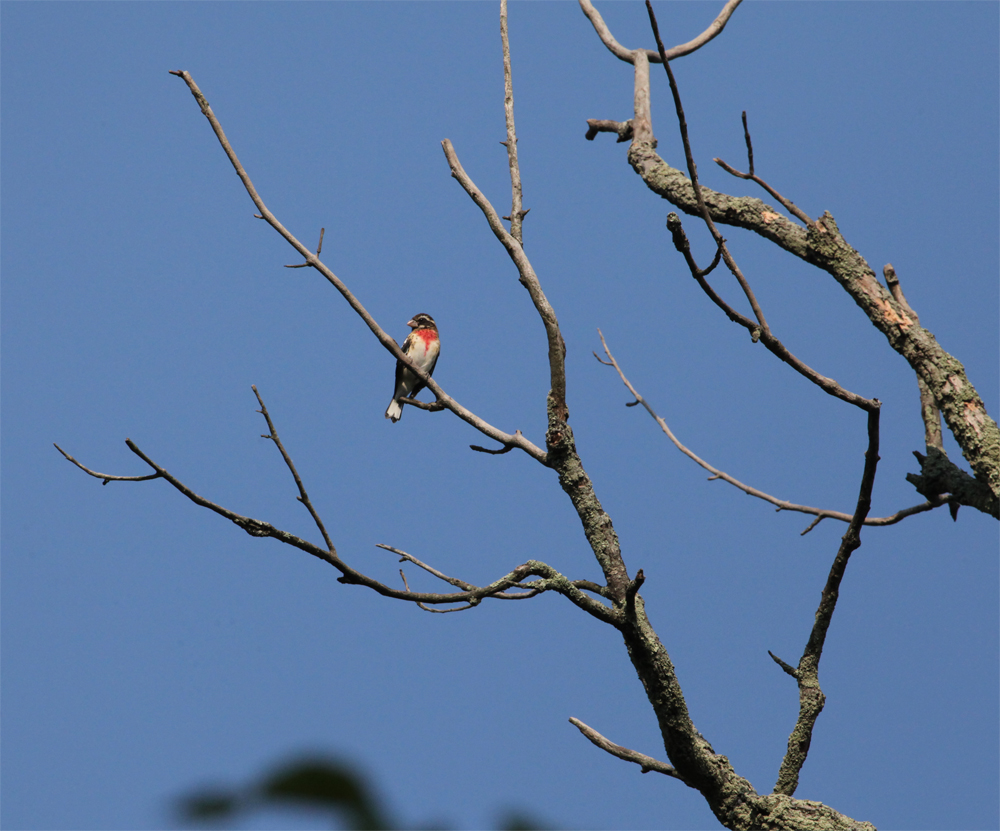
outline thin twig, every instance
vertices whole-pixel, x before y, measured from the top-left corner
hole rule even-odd
[[[499,449],[490,449],[482,447],[478,445],[470,445],[470,449],[479,452],[492,455],[502,455],[507,453],[514,447],[509,446]]]
[[[492,455],[502,455],[508,453],[514,447],[510,445],[498,449],[491,449],[476,445],[470,445],[470,449],[479,452]]]
[[[829,394],[844,401],[867,411],[874,406],[872,401],[844,388],[834,380],[825,376],[813,369],[792,353],[770,330],[765,331],[754,321],[739,313],[723,300],[704,278],[704,271],[699,270],[690,253],[690,246],[678,215],[672,212],[667,216],[667,227],[671,234],[676,249],[684,256],[693,276],[710,300],[723,310],[729,319],[748,330],[754,343],[759,341],[773,354],[803,376]]]
[[[321,254],[323,239],[325,232],[325,227],[321,229],[319,241],[317,247],[316,254],[317,258]],[[305,263],[283,266],[286,268],[299,268],[310,267],[312,264],[308,262],[303,262]]]
[[[807,214],[773,188],[765,181],[759,177],[751,173],[750,174],[742,173],[731,166],[720,158],[712,159],[727,172],[736,177],[741,179],[753,181],[762,187],[772,196],[776,199],[791,213],[807,225],[812,225],[814,222]]]
[[[473,584],[446,575],[409,554],[397,548],[384,544],[376,544],[376,547],[392,552],[398,556],[403,560],[411,562],[439,579],[465,591],[470,591],[476,588]]]
[[[744,130],[745,140],[747,149],[749,173],[752,177],[754,174],[754,163],[752,142],[748,127],[746,112],[745,109],[742,113],[742,122]]]
[[[719,479],[728,483],[750,495],[775,505],[778,511],[790,511],[813,515],[818,518],[800,533],[804,535],[813,529],[822,519],[829,518],[849,523],[854,519],[854,514],[806,506],[779,499],[744,483],[708,463],[680,442],[671,430],[665,420],[659,416],[648,402],[633,386],[610,351],[602,332],[598,330],[602,345],[609,360],[605,361],[595,354],[596,358],[602,363],[613,367],[626,387],[636,399],[626,406],[642,405],[675,446],[679,450],[711,474],[710,480]],[[890,516],[885,517],[865,518],[864,524],[871,526],[883,526],[895,524],[909,516],[932,510],[946,504],[948,500],[943,497],[901,510]]]
[[[917,378],[920,399],[921,415],[925,428],[925,444],[927,449],[935,448],[944,454],[941,413],[936,400],[930,388],[923,378],[918,373]],[[893,297],[906,313],[911,316],[915,325],[919,326],[919,317],[909,304],[903,292],[897,275],[893,266],[890,262],[884,266],[883,273],[886,284]]]
[[[653,771],[678,779],[682,779],[675,768],[654,758],[614,743],[575,717],[571,717],[568,721],[579,729],[581,733],[595,745],[620,759],[640,765],[642,774]]]
[[[55,448],[69,461],[88,474],[96,478],[102,479],[102,485],[106,485],[110,481],[145,481],[160,478],[160,474],[156,473],[148,475],[138,476],[124,476],[105,474],[87,468],[56,444],[54,443]]]
[[[292,474],[300,495],[297,499],[306,507],[322,535],[330,552],[336,555],[336,550],[318,513],[315,509],[310,500],[295,466],[279,437],[276,429],[259,392],[256,386],[252,384],[252,389],[261,407],[259,411],[264,417],[269,429],[269,434],[262,437],[273,441],[279,450],[288,468]]]
[[[646,0],[646,5],[651,25],[661,59],[667,75],[674,102],[688,169],[700,213],[717,244],[722,251],[722,256],[728,268],[736,278],[749,302],[762,331],[768,333],[769,328],[761,308],[748,282],[732,257],[706,206],[697,176],[697,169],[692,154],[685,115],[674,75],[660,37],[657,22],[650,1]]]
[[[868,443],[856,510],[842,541],[829,573],[815,617],[813,628],[797,668],[797,679],[800,698],[799,712],[796,724],[789,738],[787,751],[782,762],[774,792],[792,796],[797,788],[799,774],[808,754],[815,723],[825,703],[825,697],[819,684],[818,669],[826,638],[839,595],[840,588],[851,554],[861,545],[860,530],[869,511],[879,456],[879,421],[880,411],[877,407],[868,412]]]
[[[519,244],[523,246],[522,231],[523,218],[528,213],[522,209],[522,186],[519,168],[513,106],[513,94],[511,62],[508,32],[508,13],[507,0],[501,0],[500,18],[503,58],[505,98],[504,103],[507,139],[504,143],[507,149],[512,189],[512,209],[509,217],[511,234]]]
[[[415,364],[401,349],[394,339],[386,333],[342,281],[312,252],[292,235],[266,207],[235,153],[210,105],[188,71],[170,71],[185,82],[211,126],[222,147],[263,219],[269,224],[319,272],[335,287],[369,328],[386,350],[411,370],[427,387],[442,405],[483,434],[503,444],[513,444],[541,463],[546,465],[546,453],[522,436],[512,436],[497,429],[461,405],[447,394],[429,374]]]
[[[422,602],[417,602],[416,605],[423,610],[432,613],[446,613],[463,611],[474,608],[479,605],[479,601],[475,602],[469,602],[464,605],[448,609],[435,609],[428,606]],[[407,592],[411,591],[403,569],[399,568],[399,573]]]
[[[504,246],[519,272],[519,279],[528,291],[537,312],[545,328],[548,344],[548,354],[550,374],[550,390],[558,408],[566,412],[565,346],[556,316],[520,243],[504,227],[496,210],[465,171],[450,140],[444,139],[441,144],[453,176],[484,214],[491,229]],[[517,443],[507,439],[496,439],[502,444]]]
[[[779,666],[790,676],[797,679],[799,676],[799,671],[775,655],[768,649],[768,654],[773,660]]]
[[[414,398],[405,397],[396,399],[399,403],[411,406],[430,412],[437,412],[447,409],[445,405],[441,401],[428,402],[424,402]]]
[[[743,179],[753,181],[762,187],[772,196],[776,199],[791,213],[808,226],[814,225],[813,220],[792,202],[784,197],[763,180],[754,174],[753,148],[748,128],[746,111],[742,111],[742,121],[747,149],[749,173],[741,173],[719,158],[713,159],[716,163],[733,176]]]

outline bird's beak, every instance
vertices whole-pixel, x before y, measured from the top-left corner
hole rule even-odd
[[[418,325],[415,320],[412,319],[407,322],[408,327],[416,329]]]

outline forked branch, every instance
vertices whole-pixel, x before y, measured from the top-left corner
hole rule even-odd
[[[749,173],[740,172],[719,158],[712,159],[722,168],[735,177],[753,181],[766,190],[769,194],[780,202],[784,208],[808,226],[813,224],[813,220],[792,202],[784,197],[766,182],[755,174],[754,169],[752,142],[748,128],[746,111],[742,111],[742,121],[747,149]]]
[[[656,63],[663,61],[659,51],[644,49],[631,51],[617,42],[599,13],[589,0],[579,0],[581,8],[592,24],[599,37],[612,54],[626,62],[633,63],[635,52],[639,51],[644,52],[648,61]],[[670,60],[693,53],[720,34],[731,16],[743,0],[729,0],[715,19],[700,35],[686,43],[675,46],[666,51],[666,58]]]
[[[608,361],[603,360],[594,353],[598,361],[615,369],[623,383],[634,397],[635,401],[629,402],[627,406],[641,405],[656,422],[675,447],[711,474],[710,480],[722,480],[750,495],[775,505],[778,511],[793,511],[816,516],[816,520],[800,533],[804,535],[813,529],[822,519],[829,518],[850,523],[856,515],[843,512],[801,505],[782,500],[746,484],[711,465],[680,442],[663,418],[659,416],[650,404],[635,388],[625,375],[609,348],[602,333],[597,330]],[[932,510],[948,503],[946,498],[938,497],[920,504],[903,509],[888,517],[866,517],[863,524],[871,526],[885,526],[897,523],[910,516]]]
[[[713,222],[748,229],[795,256],[829,273],[846,291],[893,348],[908,361],[926,390],[924,399],[938,408],[973,470],[978,485],[989,492],[989,498],[974,498],[965,503],[1000,519],[1000,430],[968,377],[962,364],[943,349],[930,332],[920,326],[913,312],[880,283],[864,258],[846,242],[829,211],[803,228],[758,198],[733,196],[700,186],[700,198],[691,180],[655,153],[656,143],[651,134],[636,135],[629,148],[628,161],[650,189],[686,213],[701,217],[706,207]],[[594,27],[609,50],[616,43],[602,22]],[[636,60],[636,88],[648,88],[648,78],[642,79]],[[648,107],[635,111],[635,119],[649,119]],[[930,431],[928,444],[934,449],[935,435]],[[933,479],[924,473],[917,480]],[[636,103],[645,100],[637,94]]]
[[[485,435],[502,444],[515,446],[544,464],[546,460],[545,452],[528,440],[520,433],[508,434],[492,426],[447,395],[438,383],[406,356],[393,338],[386,333],[342,281],[312,252],[292,235],[267,208],[235,153],[209,103],[189,73],[185,71],[170,72],[184,80],[212,128],[223,149],[238,175],[262,218],[302,255],[306,262],[324,276],[340,293],[386,349],[399,361],[403,362],[420,378],[436,397],[441,405]]]
[[[874,406],[872,401],[848,390],[832,379],[819,373],[796,356],[769,330],[764,330],[754,321],[739,313],[723,300],[704,277],[711,269],[699,269],[690,251],[690,245],[679,218],[676,213],[671,212],[667,218],[667,227],[671,234],[675,248],[684,257],[693,277],[711,301],[721,309],[730,320],[747,329],[754,341],[759,341],[773,354],[805,378],[828,394],[867,411]],[[727,250],[723,240],[720,246],[725,259]]]
[[[499,214],[465,171],[450,140],[444,139],[441,144],[453,176],[482,211],[492,231],[507,251],[518,271],[521,284],[526,288],[545,329],[548,342],[548,352],[551,394],[562,409],[566,407],[565,346],[556,316],[525,253],[521,244],[503,225]],[[500,441],[505,445],[512,442]]]
[[[825,698],[819,683],[818,670],[826,637],[839,595],[839,591],[851,554],[861,545],[860,530],[870,509],[872,492],[879,458],[879,412],[877,408],[868,412],[868,442],[856,509],[830,570],[815,617],[814,625],[795,674],[800,694],[800,707],[796,724],[789,738],[787,751],[782,763],[774,790],[776,794],[793,795],[797,787],[799,774],[808,754],[815,722],[824,706]]]
[[[463,604],[461,608],[473,608],[489,597],[511,600],[527,599],[544,592],[553,591],[563,595],[576,605],[603,622],[618,626],[619,614],[596,597],[605,597],[606,588],[586,580],[572,581],[545,563],[537,560],[529,560],[488,585],[481,587],[446,575],[412,556],[390,546],[380,545],[461,591],[440,593],[394,589],[355,569],[341,558],[332,542],[318,513],[311,502],[293,461],[280,439],[273,421],[258,390],[253,388],[270,433],[263,436],[275,443],[299,490],[298,500],[306,507],[322,534],[327,547],[323,548],[264,521],[239,514],[198,494],[147,455],[131,439],[125,439],[128,448],[154,470],[154,474],[138,477],[128,477],[99,473],[86,467],[57,447],[66,458],[93,477],[108,481],[139,481],[162,478],[192,502],[228,519],[252,536],[272,538],[303,551],[331,565],[340,572],[339,582],[364,586],[386,597],[433,606]]]

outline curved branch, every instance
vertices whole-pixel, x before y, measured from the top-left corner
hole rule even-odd
[[[402,351],[394,339],[385,332],[340,279],[312,252],[292,235],[266,207],[226,137],[221,125],[203,94],[188,71],[170,71],[184,80],[211,126],[222,147],[263,219],[303,256],[305,262],[321,273],[340,293],[381,343],[397,360],[401,361],[415,373],[435,395],[442,405],[483,434],[501,443],[516,446],[543,464],[546,460],[546,453],[519,433],[515,435],[505,433],[489,424],[453,399],[426,373],[412,362]]]
[[[707,216],[715,222],[748,229],[807,262],[830,273],[886,337],[891,347],[908,361],[927,390],[927,397],[937,405],[980,483],[994,494],[987,512],[1000,519],[1000,431],[995,420],[988,416],[984,403],[967,376],[963,365],[939,345],[930,332],[920,326],[913,311],[881,286],[867,261],[843,239],[832,215],[825,211],[820,219],[802,228],[756,197],[735,197],[692,185],[692,181],[655,154],[656,141],[651,133],[634,136],[627,159],[649,188],[685,212],[697,216]],[[635,110],[635,119],[648,118],[649,110],[646,105]],[[640,104],[639,60],[636,64],[636,104]],[[595,23],[599,34],[608,46],[609,31]]]
[[[55,443],[53,443],[55,448],[69,461],[89,475],[103,480],[101,485],[105,485],[110,481],[145,481],[160,478],[160,474],[156,473],[148,475],[138,476],[125,476],[105,474],[92,470],[86,467],[79,462]]]
[[[600,14],[589,0],[579,0],[581,8],[594,27],[599,37],[612,54],[625,62],[633,63],[635,52],[643,51],[650,62],[659,63],[662,59],[657,50],[629,50],[616,41]],[[666,58],[670,60],[693,53],[720,34],[731,16],[743,0],[729,0],[714,21],[697,37],[686,43],[675,46],[666,51]]]
[[[754,197],[735,197],[701,187],[702,195],[713,221],[750,230],[795,256],[829,273],[845,290],[874,325],[885,336],[891,348],[904,357],[928,389],[979,482],[1000,498],[1000,431],[995,420],[988,416],[984,403],[968,377],[961,362],[942,348],[932,333],[919,325],[911,314],[880,283],[866,260],[844,240],[831,213],[826,212],[811,226],[805,229],[778,213],[773,207]],[[627,156],[631,165],[650,189],[689,215],[699,216],[698,204],[689,178],[657,156],[652,142],[632,142]]]
[[[773,354],[801,375],[830,395],[860,408],[867,410],[873,406],[871,401],[842,387],[835,380],[821,374],[795,356],[770,329],[764,330],[754,321],[739,313],[723,300],[704,277],[709,269],[699,270],[690,251],[690,245],[677,214],[671,212],[667,218],[667,227],[671,234],[675,248],[684,257],[693,277],[712,302],[722,309],[729,319],[747,329],[755,343],[759,341]],[[724,249],[724,245],[720,243],[720,250]]]
[[[849,523],[853,520],[854,514],[800,505],[782,500],[746,484],[709,464],[680,442],[671,430],[664,419],[658,415],[648,402],[633,386],[610,351],[602,333],[598,330],[603,349],[609,360],[605,361],[595,355],[600,362],[613,367],[624,384],[636,399],[627,406],[641,404],[677,448],[700,466],[712,474],[709,478],[722,480],[750,495],[775,505],[778,511],[791,511],[817,516],[816,520],[800,533],[804,535],[813,529],[822,519],[829,518]],[[940,495],[923,503],[903,509],[887,517],[866,517],[863,524],[871,526],[885,526],[895,524],[910,516],[932,510],[948,503],[948,499]]]

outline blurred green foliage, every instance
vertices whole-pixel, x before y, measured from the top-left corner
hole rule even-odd
[[[183,821],[192,824],[230,823],[256,811],[278,808],[303,808],[330,814],[331,828],[351,829],[355,831],[390,831],[397,828],[415,826],[396,823],[387,815],[375,790],[365,775],[347,762],[311,755],[299,757],[275,768],[258,780],[234,789],[206,788],[194,791],[178,799],[176,809]],[[501,817],[497,831],[543,831],[547,826],[523,811],[510,811]],[[438,823],[425,829],[449,827]]]

